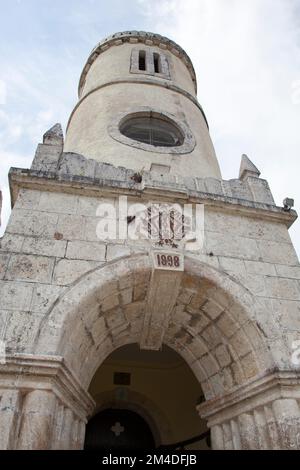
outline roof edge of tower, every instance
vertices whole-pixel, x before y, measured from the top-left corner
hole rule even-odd
[[[126,31],[122,32],[119,32],[109,36],[98,43],[91,52],[82,72],[79,83],[78,92],[80,96],[83,87],[89,70],[91,66],[98,56],[112,46],[117,46],[127,42],[140,43],[144,43],[147,45],[154,45],[162,48],[163,49],[167,49],[175,55],[183,60],[189,71],[195,88],[195,92],[197,93],[197,84],[195,71],[191,60],[187,53],[175,42],[166,37],[160,35],[156,33],[140,31]]]

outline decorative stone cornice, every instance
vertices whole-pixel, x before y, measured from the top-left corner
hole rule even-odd
[[[285,371],[269,372],[262,376],[256,378],[238,387],[221,397],[209,400],[197,406],[198,413],[203,418],[207,419],[210,427],[231,419],[239,415],[242,407],[244,413],[250,412],[255,408],[266,405],[277,399],[292,398],[300,401],[300,371],[291,371],[287,370]]]
[[[293,210],[286,212],[281,208],[272,203],[266,191],[268,202],[259,202],[241,197],[239,191],[236,192],[236,180],[221,181],[210,178],[183,178],[167,175],[159,180],[155,180],[155,175],[150,172],[143,172],[143,179],[141,183],[135,183],[133,179],[134,171],[85,159],[81,155],[65,153],[61,155],[65,158],[60,161],[60,170],[52,172],[11,168],[9,174],[12,205],[13,206],[21,188],[77,194],[82,194],[86,196],[97,197],[105,195],[105,197],[123,195],[133,196],[134,195],[146,200],[159,197],[167,201],[175,199],[184,203],[197,203],[204,204],[212,209],[222,210],[227,213],[242,214],[246,216],[283,223],[289,228],[297,218],[297,213]],[[77,157],[83,161],[90,162],[91,176],[85,176],[76,174],[74,167]],[[258,180],[264,185],[264,180]],[[97,169],[95,173],[95,165],[98,165]],[[201,185],[201,190],[196,188]],[[231,191],[231,197],[227,194]]]
[[[15,354],[6,356],[6,363],[0,365],[1,389],[20,389],[24,391],[41,390],[45,390],[52,391],[63,404],[73,410],[73,412],[85,422],[87,421],[87,417],[91,415],[95,406],[95,402],[87,391],[83,389],[79,381],[65,363],[62,357],[56,356],[39,356],[31,355]]]
[[[142,43],[148,45],[153,45],[169,51],[181,59],[187,67],[190,73],[195,89],[196,94],[197,92],[197,84],[195,71],[191,60],[185,51],[176,43],[168,38],[155,33],[140,31],[125,31],[116,33],[106,38],[100,42],[98,44],[92,51],[84,67],[80,78],[78,92],[80,97],[83,86],[85,83],[86,77],[91,66],[98,56],[109,48],[114,46],[118,46],[124,43]]]

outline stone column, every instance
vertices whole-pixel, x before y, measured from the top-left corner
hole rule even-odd
[[[267,375],[245,385],[222,397],[205,402],[197,407],[200,417],[208,420],[208,426],[211,430],[212,445],[213,449],[224,450],[228,449],[261,450],[277,449],[288,450],[300,450],[300,381],[297,372],[288,372],[284,371]]]
[[[64,416],[60,439],[60,449],[66,450],[70,450],[72,447],[72,435],[73,431],[74,419],[72,410],[68,409],[69,408],[64,408]]]
[[[294,399],[281,399],[279,400],[275,400],[272,405],[273,412],[276,420],[277,426],[280,442],[280,448],[289,449],[291,450],[300,449],[300,414],[299,403]]]
[[[80,449],[84,447],[85,424],[88,416],[92,415],[95,404],[91,396],[82,387],[79,381],[66,366],[60,357],[21,355],[6,356],[6,364],[0,367],[0,449],[36,450],[69,449]]]
[[[12,390],[9,389],[0,391],[0,450],[11,450],[15,448],[15,440],[18,433],[18,424],[20,412],[21,400],[21,396],[19,390]]]
[[[84,443],[85,435],[86,425],[83,421],[79,420],[75,420],[73,430],[72,437],[72,441],[71,445],[72,449],[76,450],[80,450],[84,448]]]
[[[46,450],[52,448],[52,440],[54,428],[54,422],[56,403],[56,397],[51,391],[35,390],[27,393],[24,400],[20,426],[19,441],[18,439],[17,449],[28,450]]]

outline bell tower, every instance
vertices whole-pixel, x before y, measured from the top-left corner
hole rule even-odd
[[[114,34],[96,46],[83,69],[79,86],[79,100],[70,117],[65,138],[61,125],[57,123],[47,131],[38,147],[30,169],[10,168],[9,177],[13,211],[0,245],[0,449],[60,449],[107,448],[124,449],[125,444],[158,447],[166,450],[207,448],[206,438],[210,436],[213,449],[294,449],[300,447],[300,266],[288,230],[297,217],[292,199],[286,198],[283,206],[276,206],[268,183],[248,156],[243,155],[234,180],[222,180],[204,112],[196,97],[196,78],[191,60],[176,43],[158,34],[133,31]]]
[[[79,86],[79,100],[70,118],[67,129],[64,151],[79,153],[89,158],[138,171],[156,171],[173,175],[221,178],[220,172],[214,149],[209,134],[207,121],[203,110],[196,97],[197,88],[195,72],[191,61],[187,54],[174,42],[157,34],[130,31],[115,34],[98,44],[91,53],[81,75]]]

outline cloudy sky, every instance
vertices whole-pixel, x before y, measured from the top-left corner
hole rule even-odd
[[[246,153],[262,172],[262,177],[268,180],[278,206],[286,196],[295,198],[295,208],[300,211],[300,0],[30,0],[0,0],[0,184],[4,198],[0,236],[4,230],[10,210],[7,174],[11,166],[28,168],[44,132],[56,122],[66,125],[69,114],[77,99],[76,92],[80,72],[91,49],[104,37],[114,32],[131,29],[153,31],[169,37],[179,43],[191,57],[197,73],[198,83],[198,97],[206,113],[224,179],[236,178],[238,174],[241,154]],[[296,222],[290,233],[300,255],[300,222]]]

